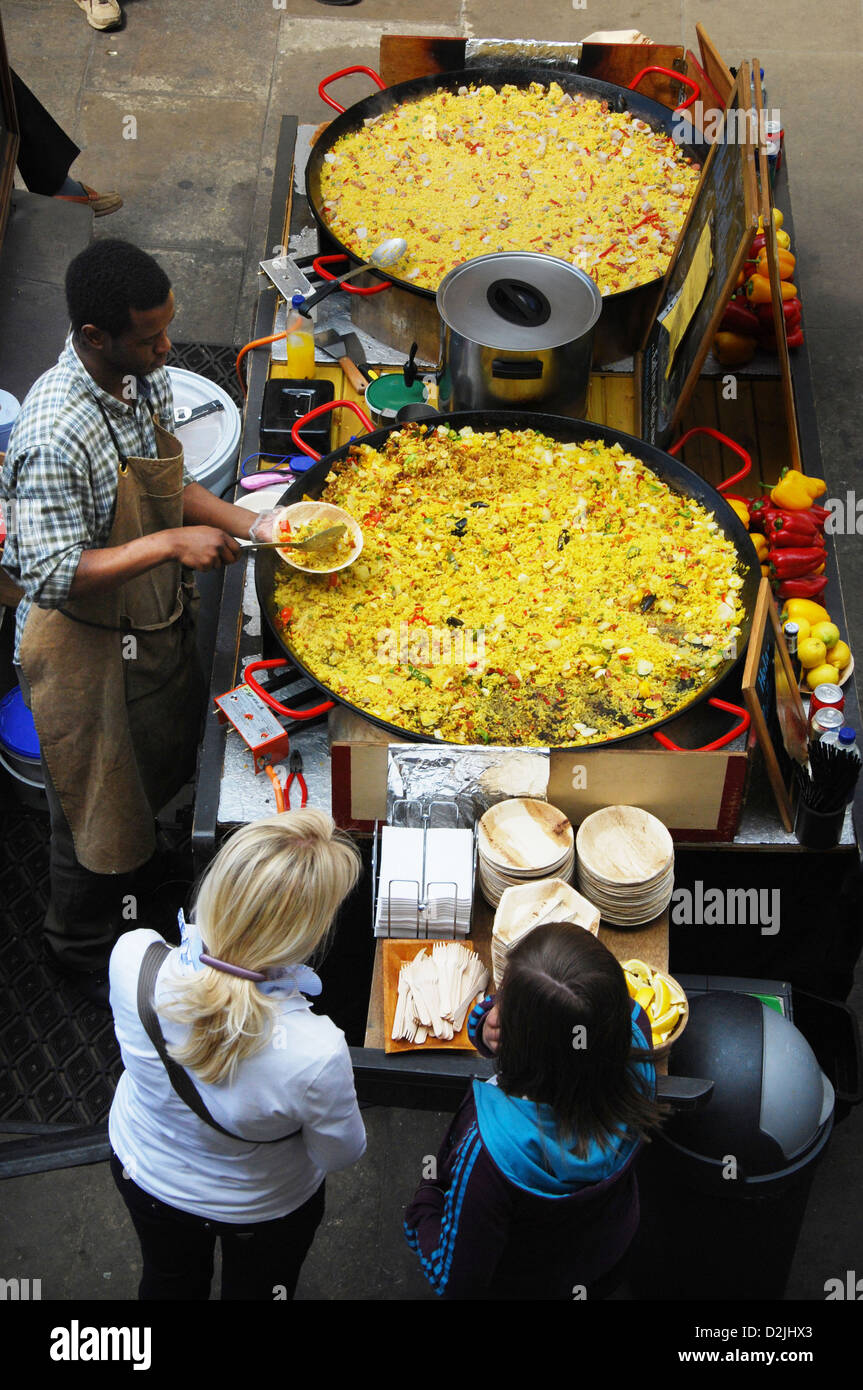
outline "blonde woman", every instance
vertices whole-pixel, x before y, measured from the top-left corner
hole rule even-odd
[[[124,1067],[109,1116],[113,1174],[140,1240],[144,1264],[139,1299],[208,1299],[216,1237],[222,1241],[222,1299],[293,1298],[299,1271],[323,1215],[325,1173],[349,1166],[364,1153],[365,1140],[345,1037],[327,1017],[313,1013],[306,995],[320,994],[320,980],[305,963],[324,942],[337,911],[359,879],[358,852],[324,813],[309,808],[280,814],[244,827],[225,844],[205,873],[198,890],[193,924],[181,919],[182,945],[170,951],[156,932],[141,928],[118,940],[110,961],[110,1000]]]

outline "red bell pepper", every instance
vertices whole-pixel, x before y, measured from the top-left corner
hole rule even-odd
[[[786,327],[796,326],[801,320],[802,314],[802,306],[799,298],[793,298],[782,302],[782,309]],[[761,304],[755,306],[753,311],[757,317],[761,325],[769,325],[773,323],[773,304]]]
[[[792,598],[807,598],[817,600],[827,586],[827,579],[826,574],[818,577],[814,576],[791,579],[786,580],[779,585],[778,592],[779,597],[784,600]]]
[[[772,569],[779,580],[790,579],[811,575],[824,560],[823,548],[818,547],[805,547],[807,548],[770,549],[769,558]]]
[[[760,330],[760,323],[754,312],[739,300],[732,299],[727,306],[720,324],[720,331],[731,332],[754,338]]]
[[[817,523],[807,517],[798,520],[793,514],[768,514],[764,521],[764,532],[772,541],[774,536],[781,536],[785,543],[791,536],[800,545],[814,544],[821,539],[821,528]]]
[[[807,548],[820,550],[823,555],[826,551],[824,540],[820,533],[810,533],[806,535],[782,530],[767,533],[767,538],[770,548],[780,550]]]
[[[797,328],[792,331],[789,330],[786,334],[786,342],[789,349],[796,348],[803,345],[804,341],[804,335],[801,328]]]

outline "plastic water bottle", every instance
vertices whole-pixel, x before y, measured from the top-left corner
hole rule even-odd
[[[860,756],[854,728],[849,725],[845,725],[839,730],[828,730],[822,737],[820,741],[823,745],[833,745],[843,752]]]
[[[302,380],[313,378],[315,374],[314,324],[312,318],[304,316],[300,311],[305,301],[303,295],[295,294],[292,298],[286,325],[287,378]]]

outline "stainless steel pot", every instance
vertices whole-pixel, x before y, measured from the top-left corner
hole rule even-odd
[[[443,411],[525,409],[584,419],[591,365],[594,330],[604,303],[596,285],[585,273],[560,258],[531,252],[502,252],[475,258],[455,267],[442,281],[435,298],[441,321],[441,355],[438,369],[440,406]]]

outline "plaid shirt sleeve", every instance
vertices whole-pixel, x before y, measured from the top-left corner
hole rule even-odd
[[[13,542],[17,570],[22,586],[31,600],[46,608],[59,607],[66,602],[83,550],[94,547],[97,526],[86,455],[72,456],[66,448],[61,452],[53,444],[43,444],[29,449],[18,458],[16,492],[10,515],[10,538]]]

